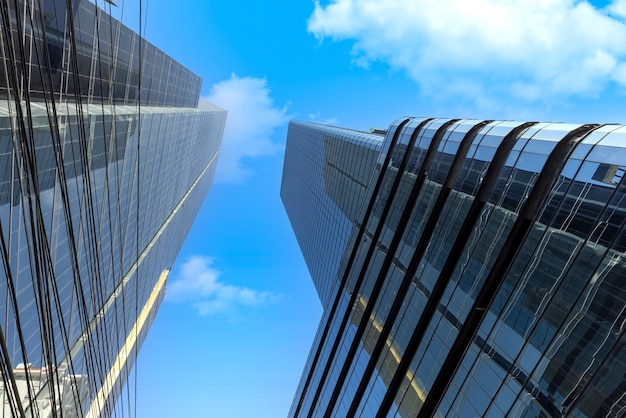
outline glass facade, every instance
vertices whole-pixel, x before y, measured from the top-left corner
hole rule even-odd
[[[200,79],[88,1],[45,0],[41,2],[18,2],[2,9],[0,84],[0,249],[3,267],[0,271],[0,351],[2,416],[102,416],[123,415],[125,406],[120,399],[129,372],[164,295],[168,273],[212,181],[227,112],[200,100]]]
[[[333,291],[334,281],[342,256],[359,217],[359,213],[366,197],[367,189],[383,145],[383,136],[318,125],[316,130],[311,130],[308,124],[292,121],[289,126],[289,135],[297,136],[301,141],[288,143],[286,147],[281,194],[302,251],[305,257],[319,295],[323,303],[327,303]]]
[[[532,417],[563,416],[588,417],[623,416],[626,412],[626,337],[623,324],[626,317],[626,294],[621,283],[626,275],[626,200],[626,127],[619,125],[587,125],[403,118],[389,126],[374,165],[368,164],[369,180],[355,204],[360,208],[341,240],[319,230],[333,230],[347,212],[328,209],[348,206],[349,193],[331,194],[343,182],[324,171],[308,172],[310,138],[323,136],[329,128],[340,139],[342,129],[292,121],[288,135],[286,156],[283,177],[283,201],[324,306],[323,316],[289,415],[296,417],[442,417],[509,416]],[[341,174],[360,164],[354,152],[333,164]],[[316,248],[332,248],[334,257],[341,253],[332,269],[319,267],[332,259],[325,253],[306,254]],[[315,197],[303,183],[286,191],[286,186],[299,178],[318,185]],[[322,151],[314,156],[318,168],[330,163]],[[343,135],[370,137],[367,133],[343,130]],[[302,208],[293,202],[307,202]]]

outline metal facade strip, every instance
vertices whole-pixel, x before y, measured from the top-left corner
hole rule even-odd
[[[406,350],[390,384],[377,413],[378,417],[386,416],[400,387],[401,383],[409,368],[411,361],[438,306],[451,277],[453,270],[457,263],[467,240],[470,235],[479,216],[514,145],[520,137],[532,123],[526,123],[512,130],[501,142],[483,180],[453,245],[416,327],[411,336]],[[402,288],[406,292],[418,267],[429,240],[422,237],[408,268]],[[392,308],[399,311],[405,294],[400,293]]]
[[[501,250],[480,291],[477,296],[473,305],[437,376],[419,413],[418,417],[423,418],[432,416],[443,396],[467,349],[473,340],[478,328],[491,304],[502,281],[525,239],[550,191],[556,182],[563,167],[579,141],[596,127],[592,125],[584,125],[568,133],[553,149],[539,175],[538,179],[511,230],[507,238],[507,244]]]
[[[356,257],[358,247],[356,245],[352,250],[335,298],[324,330],[317,349],[303,388],[301,396],[293,416],[298,417],[300,412],[315,370],[329,331],[333,319],[341,298],[342,290],[346,283],[353,262]],[[373,193],[365,213],[363,221],[357,233],[357,237],[356,242],[360,242],[364,233],[364,228],[370,216],[373,209],[375,198],[382,185],[382,180],[384,176],[384,171],[389,164],[391,157],[391,152],[387,152],[381,171],[374,187]],[[396,143],[402,128],[411,120],[408,117],[395,122],[396,128],[387,132],[387,137],[391,138],[389,148],[392,150]]]
[[[371,238],[365,259],[364,264],[361,268],[348,304],[349,307],[355,306],[367,269],[370,260],[376,247],[375,245],[380,235],[393,201],[392,197],[395,193],[400,183],[401,178],[401,174],[408,161],[410,153],[406,151],[411,147],[407,147],[405,151],[401,162],[397,169],[389,195],[381,214],[374,234]],[[347,309],[344,314],[340,326],[329,355],[329,360],[326,364],[320,381],[316,389],[311,408],[308,416],[311,417],[314,412],[317,405],[338,349],[351,314],[351,310]],[[393,171],[388,169],[388,165],[392,164],[392,157],[398,144],[397,140],[399,136],[405,129],[409,121],[406,122],[399,126],[394,135],[394,142],[390,147],[387,154],[389,161],[381,172],[376,187],[380,184],[381,188],[388,174],[393,176]],[[366,232],[367,226],[371,217],[369,210],[370,206],[373,210],[380,192],[377,190],[372,194],[368,208],[368,213],[361,226],[360,231]],[[361,237],[358,238],[353,249],[358,249],[361,241]],[[341,286],[337,296],[339,298],[345,286]],[[410,145],[414,142],[417,135],[412,135]],[[353,266],[349,265],[347,272],[351,270]]]
[[[421,176],[414,186],[407,204],[404,209],[383,263],[369,298],[347,356],[342,368],[324,416],[329,417],[332,413],[357,350],[366,328],[369,319],[390,268],[395,253],[401,241],[402,236],[408,222],[415,202],[424,180],[424,176]],[[406,166],[413,150],[414,144],[425,125],[432,120],[427,119],[415,127],[407,146],[403,160],[400,166],[393,186],[387,199],[387,204],[378,226],[376,237],[380,236],[381,231],[392,205],[401,180],[405,172]],[[442,132],[437,141],[432,142],[439,142],[443,135],[444,129],[454,122],[450,121],[441,127],[437,132]],[[362,280],[368,266],[364,266],[359,277]],[[346,312],[345,324],[348,320],[351,312]],[[422,167],[419,172],[424,172],[429,167]],[[355,288],[353,295],[356,301],[357,292]],[[370,258],[372,254],[367,254],[366,261]],[[372,245],[369,252],[373,252],[374,246]]]
[[[401,284],[391,305],[387,318],[372,352],[367,366],[350,406],[348,416],[355,415],[360,402],[375,368],[390,332],[402,305],[402,302],[411,282],[419,261],[423,255],[431,238],[439,217],[465,159],[471,145],[480,130],[489,122],[485,121],[475,125],[471,130],[467,132],[454,159],[441,191],[433,208],[419,242],[415,250],[414,255]],[[403,214],[404,222],[396,235],[400,239],[408,221],[421,189],[421,183],[416,182],[412,191],[411,196]],[[387,274],[389,266],[382,270],[378,278],[381,288]],[[397,244],[388,254],[390,264],[397,248]],[[421,170],[424,174],[427,170]],[[365,318],[370,317],[366,313]]]

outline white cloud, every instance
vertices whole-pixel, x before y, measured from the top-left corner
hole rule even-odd
[[[626,0],[613,1],[606,9],[597,9],[585,1],[563,0],[335,0],[323,7],[317,1],[307,29],[319,39],[327,37],[337,40],[354,39],[353,51],[356,63],[381,60],[393,67],[402,69],[421,86],[423,93],[431,97],[458,96],[478,100],[478,94],[492,98],[512,97],[530,101],[567,97],[571,95],[597,95],[612,84],[625,89],[624,66],[626,58]],[[463,85],[470,86],[465,90],[458,90]],[[477,79],[481,86],[473,86]]]
[[[165,301],[191,304],[201,316],[210,316],[221,313],[232,314],[242,307],[257,307],[277,302],[282,297],[271,292],[254,290],[244,287],[227,284],[219,280],[221,273],[214,265],[214,261],[211,257],[193,256],[183,264],[179,272],[170,284],[168,282]]]
[[[218,83],[212,86],[211,94],[204,99],[227,110],[228,115],[219,157],[215,181],[225,183],[240,183],[249,177],[253,172],[245,166],[244,159],[248,157],[259,157],[272,155],[278,153],[282,149],[282,145],[273,142],[271,138],[273,131],[278,127],[285,124],[288,120],[287,105],[280,108],[275,106],[270,96],[271,92],[265,79],[249,77],[239,77],[232,73],[230,79]]]
[[[607,8],[608,12],[613,15],[618,17],[625,18],[626,18],[626,0],[616,0],[612,2],[611,3]]]

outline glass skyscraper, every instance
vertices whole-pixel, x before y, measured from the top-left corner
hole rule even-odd
[[[289,414],[293,417],[556,417],[620,417],[626,415],[626,177],[626,126],[414,118],[400,118],[381,135],[297,121],[289,123],[281,197],[323,305],[323,316]]]
[[[211,184],[227,112],[200,100],[201,79],[87,0],[44,0],[37,2],[18,0],[0,6],[0,222],[0,367],[1,371],[0,398],[3,416],[122,416],[128,405],[121,405],[119,399],[136,355],[164,295],[168,272]]]

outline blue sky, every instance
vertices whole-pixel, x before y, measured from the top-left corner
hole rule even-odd
[[[334,0],[325,2],[274,0],[259,2],[203,0],[177,2],[154,0],[143,4],[145,37],[204,79],[202,96],[230,111],[216,179],[172,272],[167,295],[138,359],[137,416],[281,417],[286,416],[322,310],[278,197],[287,120],[295,118],[360,129],[385,126],[402,115],[626,124],[626,0],[594,2],[563,0],[471,0]],[[120,1],[112,13],[138,31],[138,5]]]

